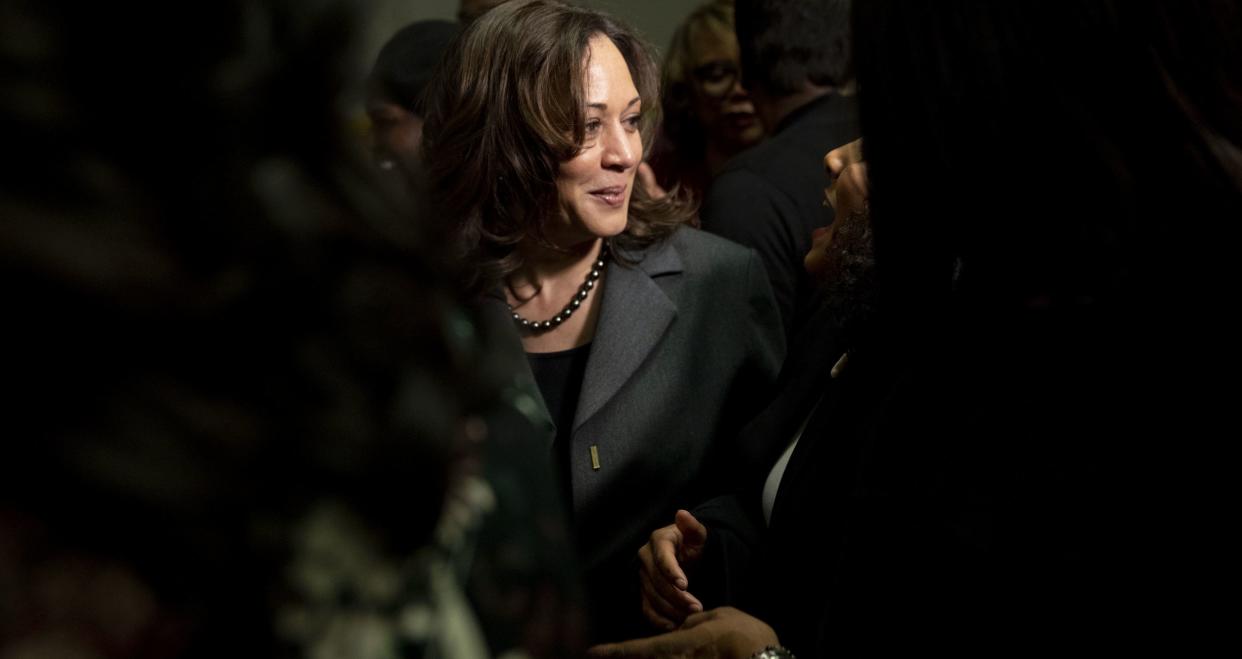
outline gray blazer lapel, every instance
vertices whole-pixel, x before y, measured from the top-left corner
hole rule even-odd
[[[682,262],[675,249],[667,241],[629,258],[642,260],[635,266],[610,264],[604,280],[600,315],[589,358],[574,422],[575,432],[618,393],[660,341],[669,325],[677,315],[677,305],[654,280],[655,276],[682,272]]]

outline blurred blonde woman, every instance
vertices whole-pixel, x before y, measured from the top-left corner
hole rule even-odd
[[[663,64],[661,103],[664,115],[663,131],[650,160],[656,182],[666,190],[678,185],[700,199],[711,179],[731,157],[762,140],[765,134],[749,95],[741,83],[738,45],[734,31],[734,10],[732,0],[714,0],[700,6],[689,15],[675,33]]]

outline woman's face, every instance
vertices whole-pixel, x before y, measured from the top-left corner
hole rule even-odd
[[[592,239],[617,235],[625,229],[637,165],[642,159],[643,149],[639,126],[641,102],[624,57],[607,37],[598,35],[590,39],[584,80],[586,104],[585,139],[580,152],[560,165],[557,181],[558,192],[567,223],[563,231],[549,231],[552,241],[563,246]]]
[[[727,152],[734,152],[755,144],[763,137],[764,130],[759,121],[749,95],[741,85],[738,47],[735,36],[708,27],[692,31],[689,42],[691,67],[689,80],[692,91],[694,114],[704,129],[707,139]]]

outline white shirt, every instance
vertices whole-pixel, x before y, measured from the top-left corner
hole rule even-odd
[[[822,395],[801,423],[790,443],[772,468],[767,477],[762,492],[762,507],[765,520],[765,525],[769,524],[772,511],[782,478],[792,454],[811,417],[818,408],[822,400]]]

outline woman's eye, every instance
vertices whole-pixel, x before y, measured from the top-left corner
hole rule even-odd
[[[600,130],[602,123],[599,119],[587,120],[585,127],[585,131],[587,135],[592,135],[596,134]]]
[[[633,130],[637,130],[641,124],[642,114],[636,114],[626,118],[625,123],[628,129]]]

